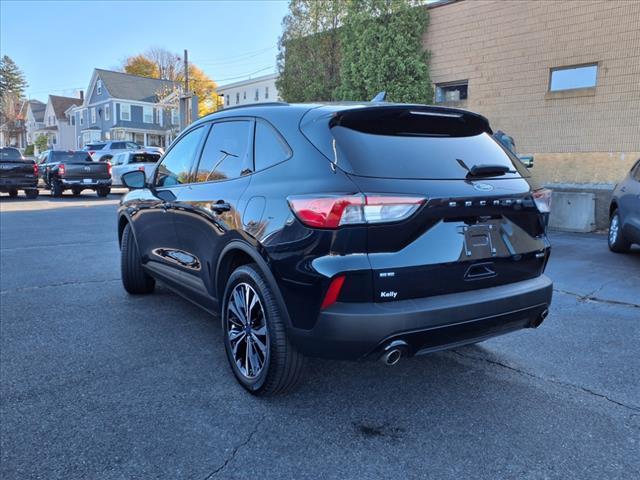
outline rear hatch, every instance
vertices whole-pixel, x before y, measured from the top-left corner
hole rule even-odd
[[[393,223],[371,223],[368,227],[368,257],[372,268],[375,302],[424,297],[482,288],[533,278],[542,273],[548,256],[548,243],[545,236],[545,219],[539,209],[527,170],[514,156],[495,141],[488,123],[484,117],[464,111],[422,106],[388,105],[334,110],[321,108],[307,114],[301,125],[302,132],[335,166],[348,174],[362,194],[420,197],[425,198],[421,206],[410,218]]]
[[[2,148],[0,151],[0,183],[8,185],[33,183],[37,178],[37,172],[34,161],[24,159],[17,149],[9,148]]]
[[[109,171],[110,167],[108,163],[104,162],[94,162],[88,152],[84,151],[53,151],[50,160],[53,163],[60,163],[65,165],[64,172],[64,178],[70,180],[89,180],[93,181],[110,179],[110,175]]]

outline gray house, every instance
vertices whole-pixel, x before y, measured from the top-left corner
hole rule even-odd
[[[178,89],[179,85],[175,82],[144,77],[95,68],[83,104],[67,111],[75,128],[76,148],[81,148],[88,143],[104,140],[124,140],[133,141],[142,145],[164,147],[168,145],[179,130],[180,119],[178,109],[168,106],[160,100]]]

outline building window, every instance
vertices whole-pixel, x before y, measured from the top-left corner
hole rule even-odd
[[[255,101],[259,101],[259,90],[260,89],[256,88],[255,91],[254,99]]]
[[[143,106],[143,122],[146,123],[153,123],[153,108],[149,106]]]
[[[240,95],[238,91],[236,94],[236,104],[239,104],[240,100]]]
[[[108,104],[106,104],[104,108],[104,117],[106,121],[109,121],[110,119],[110,105]]]
[[[246,100],[247,96],[246,95],[246,91],[243,91],[243,100]]]
[[[597,76],[597,64],[592,64],[588,65],[575,66],[555,68],[551,69],[550,76],[549,91],[557,91],[587,88],[592,88],[596,86]]]
[[[94,124],[96,123],[96,111],[95,107],[93,107],[90,109],[91,117],[91,123]]]
[[[178,109],[174,109],[176,108],[172,109],[171,110],[171,121],[172,125],[178,125],[179,123],[179,114]]]
[[[121,103],[120,106],[120,120],[129,121],[131,120],[131,105],[129,104]]]
[[[468,95],[468,80],[452,82],[436,85],[435,103],[455,102],[465,100],[466,100]]]
[[[96,91],[97,95],[101,95],[102,93],[102,83],[101,79],[98,79],[97,82],[96,87]]]
[[[75,115],[73,114],[71,114],[69,118],[70,125],[74,126],[75,124]]]
[[[83,111],[79,111],[79,124],[82,125],[84,124],[84,120]]]
[[[265,86],[265,93],[264,98],[267,99],[269,98],[269,86]]]
[[[226,101],[226,105],[229,106],[230,102],[230,98],[229,94],[227,94],[225,95]]]

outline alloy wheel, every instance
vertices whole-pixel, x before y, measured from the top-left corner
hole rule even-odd
[[[619,226],[619,220],[617,212],[611,219],[609,231],[609,243],[613,245],[616,241],[618,236]]]
[[[248,283],[239,283],[232,291],[228,300],[226,320],[227,334],[230,350],[235,364],[242,375],[248,379],[254,379],[259,376],[267,363],[269,352],[269,338],[265,314],[261,301],[256,291]]]

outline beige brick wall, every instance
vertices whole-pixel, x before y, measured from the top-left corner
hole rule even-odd
[[[424,41],[425,47],[431,51],[431,73],[434,84],[468,79],[468,100],[457,105],[488,116],[494,130],[501,129],[514,137],[519,152],[536,154],[535,176],[546,182],[614,182],[623,176],[640,152],[640,0],[545,0],[465,0],[429,9],[430,21]],[[575,65],[598,62],[597,87],[591,91],[548,93],[550,68]]]

